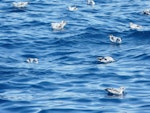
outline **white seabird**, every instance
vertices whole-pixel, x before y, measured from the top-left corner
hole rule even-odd
[[[129,24],[131,29],[134,30],[138,30],[142,29],[142,26],[135,24],[131,22]]]
[[[34,58],[34,63],[38,63],[38,59],[36,58]]]
[[[150,15],[150,10],[149,9],[145,9],[143,12],[143,14],[148,15]]]
[[[60,30],[64,28],[64,26],[68,23],[64,21],[59,22],[61,23],[51,23],[51,25],[52,29],[56,30]]]
[[[115,95],[122,95],[124,92],[125,88],[123,87],[118,88],[120,89],[111,88],[107,88],[104,90],[108,92],[108,94]]]
[[[28,2],[13,2],[12,5],[17,8],[23,8],[27,6],[28,4]]]
[[[87,4],[90,5],[94,6],[95,4],[94,0],[87,0]]]
[[[98,57],[98,61],[100,61],[102,63],[110,63],[115,61],[112,57],[108,56],[104,57]]]
[[[68,10],[71,11],[75,11],[79,9],[75,6],[68,6]]]
[[[119,44],[122,43],[122,39],[120,37],[112,36],[114,35],[109,35],[109,38],[111,42]]]
[[[29,58],[25,61],[28,63],[38,63],[38,59],[36,58]]]

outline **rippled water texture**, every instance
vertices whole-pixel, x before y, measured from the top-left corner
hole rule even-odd
[[[12,6],[12,0],[1,0],[0,7],[0,88],[0,113],[81,113],[150,113],[150,62],[150,16],[141,14],[144,9],[150,9],[150,0],[95,0],[96,5],[93,7],[87,4],[86,0],[39,0],[29,1],[29,5],[23,9],[17,9]],[[104,89],[108,87],[117,88],[124,85],[125,89],[125,95],[119,96],[108,96]],[[64,19],[67,23],[63,30],[57,31],[51,28],[50,23],[63,21]],[[115,62],[107,64],[102,64],[97,61],[97,56],[110,56],[114,58]],[[122,38],[122,44],[118,45],[112,44],[107,36],[111,34]],[[132,22],[143,26],[143,29],[139,31],[129,29],[129,22]],[[25,62],[27,58],[39,58],[39,63],[27,63]],[[72,5],[78,6],[78,10],[73,12],[68,11],[67,7]]]

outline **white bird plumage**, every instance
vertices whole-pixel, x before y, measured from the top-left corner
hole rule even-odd
[[[142,26],[135,24],[131,22],[129,24],[131,29],[134,30],[138,30],[142,29]]]
[[[64,21],[59,22],[61,23],[51,23],[51,25],[52,29],[56,30],[60,30],[64,28],[64,26],[68,23]]]
[[[120,89],[111,88],[107,88],[104,90],[108,92],[108,94],[115,95],[122,95],[124,92],[125,88],[123,87],[118,88]]]
[[[68,10],[71,11],[75,11],[79,9],[75,6],[68,6]]]
[[[90,5],[94,6],[95,4],[94,0],[87,0],[87,4]]]
[[[104,57],[98,57],[98,61],[100,61],[102,63],[110,63],[115,61],[112,57],[108,56]]]
[[[145,9],[143,12],[143,14],[148,15],[150,15],[150,10],[149,9]]]
[[[28,4],[28,2],[13,2],[12,5],[17,8],[23,8],[27,6]]]
[[[111,42],[118,44],[122,43],[122,39],[120,37],[112,36],[114,35],[109,35],[109,38]]]
[[[29,58],[25,61],[28,63],[38,63],[38,59],[36,58]]]

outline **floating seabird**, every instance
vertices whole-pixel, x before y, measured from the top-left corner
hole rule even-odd
[[[28,2],[13,2],[12,5],[17,8],[23,8],[27,6],[28,4]]]
[[[51,23],[52,29],[56,30],[60,30],[64,28],[64,26],[68,23],[64,21],[59,22],[61,23]]]
[[[75,11],[79,9],[75,6],[69,6],[68,9],[70,11]]]
[[[100,61],[102,63],[110,63],[115,61],[112,57],[108,56],[104,57],[98,57],[98,61]]]
[[[129,24],[131,29],[134,30],[138,30],[142,29],[142,26],[135,24],[131,22]]]
[[[111,42],[119,44],[122,43],[122,39],[120,37],[112,36],[114,35],[109,35],[109,38]]]
[[[94,6],[95,4],[94,0],[87,0],[87,4],[90,5]]]
[[[38,63],[38,59],[36,58],[29,58],[25,61],[28,63]]]
[[[148,15],[150,15],[150,10],[149,9],[145,9],[143,12],[143,14]]]
[[[105,91],[107,91],[109,95],[122,95],[124,92],[125,88],[123,87],[118,88],[120,89],[110,88],[106,88]]]
[[[34,58],[34,63],[38,63],[38,59],[36,58]]]

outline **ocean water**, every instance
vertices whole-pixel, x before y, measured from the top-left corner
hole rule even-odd
[[[0,5],[0,113],[81,113],[150,113],[150,44],[150,16],[141,14],[144,9],[150,9],[150,0],[95,0],[95,6],[93,7],[87,4],[86,0],[37,0],[29,1],[27,8],[19,9],[12,7],[13,0],[1,0]],[[117,96],[108,96],[104,89],[110,87],[117,88],[124,85],[125,89],[125,95]],[[50,25],[53,22],[59,22],[65,20],[67,23],[63,30],[57,31],[52,29]],[[114,58],[115,62],[104,64],[99,63],[97,59],[100,56],[110,56]],[[122,44],[118,45],[110,43],[108,36],[111,34],[122,38]],[[143,30],[132,30],[128,27],[130,22],[132,22],[143,26]],[[27,58],[39,58],[39,64],[25,62]],[[77,6],[79,10],[72,12],[66,8],[73,5]]]

